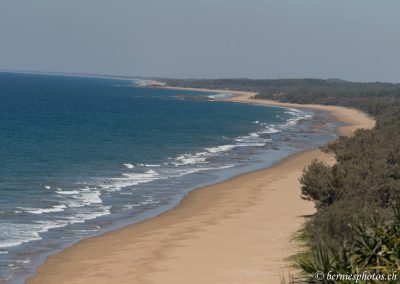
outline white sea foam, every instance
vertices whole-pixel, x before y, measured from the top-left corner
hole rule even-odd
[[[47,213],[60,212],[64,211],[67,207],[63,204],[59,205],[56,205],[50,208],[18,208],[26,212],[32,214],[42,214]]]
[[[0,248],[10,247],[17,246],[23,243],[31,241],[39,240],[41,239],[40,234],[47,231],[54,226],[48,225],[39,222],[30,224],[8,223],[1,223],[0,226],[2,231],[2,235],[8,239],[0,242]]]
[[[275,127],[274,125],[269,125],[265,127],[266,128],[262,130],[259,132],[265,134],[269,134],[278,133],[282,131],[276,128]]]
[[[175,177],[175,178],[184,176],[190,174],[197,173],[203,171],[215,170],[231,168],[235,166],[234,164],[230,164],[226,165],[213,167],[200,167],[192,168],[182,169],[173,173],[170,173],[169,177]]]
[[[192,164],[205,163],[206,161],[207,156],[207,152],[196,152],[198,153],[190,154],[183,154],[177,157],[174,162],[171,163],[175,165],[175,166],[188,165]]]
[[[129,192],[131,191],[127,192],[120,192],[120,195],[133,195],[133,192]]]
[[[140,206],[141,205],[157,204],[161,202],[160,201],[154,200],[155,199],[151,196],[148,196],[144,201],[140,202]]]
[[[201,164],[207,163],[207,158],[208,158],[216,154],[221,152],[225,152],[231,150],[237,146],[238,145],[229,144],[227,145],[222,145],[214,147],[205,148],[204,151],[197,152],[192,154],[190,153],[183,154],[175,158],[173,162],[171,164],[178,166]]]
[[[213,153],[225,152],[233,149],[237,146],[235,145],[221,145],[221,146],[206,148],[205,148],[208,152]]]
[[[153,170],[149,170],[143,173],[124,173],[123,172],[122,177],[114,178],[109,179],[104,181],[100,186],[103,189],[109,191],[118,191],[125,187],[132,186],[144,183],[147,183],[158,179],[167,178],[162,176],[161,176],[156,172]]]
[[[239,147],[249,147],[253,146],[254,147],[259,147],[264,146],[267,144],[266,143],[271,141],[271,139],[268,139],[260,137],[260,135],[256,133],[251,134],[246,136],[242,136],[235,139],[236,143],[237,142],[236,146]]]
[[[100,191],[96,191],[92,190],[94,191],[84,191],[79,194],[80,195],[73,198],[81,200],[84,205],[99,204],[103,202],[101,198],[100,197],[101,193]]]
[[[125,188],[141,184],[148,183],[153,181],[166,179],[171,178],[178,178],[190,174],[196,173],[202,171],[221,169],[229,168],[235,165],[228,165],[212,167],[199,167],[198,165],[194,167],[181,167],[182,164],[179,164],[179,166],[163,168],[159,173],[153,170],[147,170],[146,172],[138,173],[123,173],[121,177],[115,178],[111,178],[101,181],[99,187],[103,190],[111,192],[119,191]],[[133,194],[130,192],[123,192],[120,194]],[[167,164],[170,165],[174,165],[173,161],[172,163]],[[184,165],[188,165],[187,163]]]
[[[312,118],[312,115],[308,114],[307,114],[303,111],[296,109],[292,108],[288,108],[287,111],[284,112],[293,116],[293,118],[288,119],[288,120],[284,126],[283,124],[283,127],[287,127],[296,125],[299,121]]]
[[[262,147],[266,145],[266,143],[261,143],[262,142],[258,143],[240,143],[236,145],[239,147]]]
[[[267,133],[274,133],[280,131],[270,127],[266,128],[266,129],[259,132],[250,133],[247,135],[238,137],[233,140],[237,143],[233,144],[228,144],[205,148],[205,151],[201,151],[194,153],[186,153],[179,156],[175,158],[171,164],[178,166],[184,166],[189,165],[202,164],[207,163],[209,158],[218,154],[230,151],[235,148],[240,147],[259,147],[264,146],[272,140],[260,136],[260,134]]]
[[[95,209],[96,210],[90,209],[86,211],[82,211],[72,216],[68,217],[68,224],[73,224],[84,223],[85,221],[94,219],[102,216],[109,215],[110,213],[111,206],[104,206],[100,207]]]
[[[102,216],[110,214],[110,206],[102,206],[97,208],[88,208],[87,211],[82,211],[71,216],[65,217],[62,219],[47,221],[42,220],[27,224],[22,223],[0,223],[0,227],[2,232],[2,238],[0,238],[0,248],[13,247],[27,242],[39,240],[41,239],[41,234],[46,232],[52,229],[65,227],[65,226],[78,223],[82,223],[88,220],[96,218]]]
[[[67,190],[65,191],[61,189],[57,189],[57,194],[64,195],[74,195],[79,194],[79,191],[77,190],[71,190],[67,191]]]
[[[27,259],[22,259],[24,260],[17,260],[16,263],[27,264],[31,263],[31,260]]]
[[[126,204],[122,206],[123,210],[129,210],[135,207],[137,207],[141,205],[142,204]]]
[[[71,208],[83,207],[86,206],[99,204],[103,203],[103,202],[100,196],[101,196],[101,192],[95,188],[88,188],[88,187],[80,190],[80,191],[76,190],[77,194],[69,195],[68,199],[63,199],[62,202],[67,206]]]
[[[126,168],[131,169],[135,167],[133,164],[129,163],[125,163],[123,164]]]

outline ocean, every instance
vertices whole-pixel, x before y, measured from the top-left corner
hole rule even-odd
[[[175,206],[189,191],[202,186],[222,181],[239,174],[270,166],[292,153],[321,145],[335,138],[335,125],[325,112],[211,101],[207,98],[230,96],[228,92],[221,94],[143,87],[141,80],[30,74],[0,73],[0,283],[23,283],[48,256],[80,240],[128,225],[156,215]]]

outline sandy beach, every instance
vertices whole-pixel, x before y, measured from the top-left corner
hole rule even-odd
[[[161,283],[165,284],[208,283],[228,284],[237,283],[280,283],[280,278],[289,272],[288,262],[284,259],[296,252],[296,245],[290,241],[292,235],[301,227],[305,216],[314,213],[313,203],[300,199],[299,178],[303,169],[315,158],[333,164],[333,158],[316,149],[294,154],[270,168],[238,176],[222,183],[198,189],[190,192],[177,207],[158,216],[113,232],[85,240],[51,257],[38,269],[37,274],[27,281],[31,284],[43,284],[66,283],[70,284],[129,283]],[[198,91],[213,91],[221,93],[233,93],[238,95],[227,100],[233,102],[274,105],[287,107],[317,109],[327,111],[337,120],[349,124],[337,129],[339,135],[350,135],[358,128],[372,128],[376,122],[361,111],[348,108],[331,106],[290,104],[266,100],[254,100],[250,98],[254,93],[223,90],[191,89]]]

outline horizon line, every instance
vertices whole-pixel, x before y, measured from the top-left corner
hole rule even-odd
[[[267,78],[258,78],[256,79],[243,77],[239,78],[240,77],[212,78],[178,78],[174,77],[152,76],[143,76],[121,75],[110,74],[94,73],[69,72],[55,71],[47,71],[27,70],[5,69],[0,69],[0,73],[28,74],[37,75],[63,76],[74,77],[98,78],[111,79],[130,80],[151,79],[180,80],[194,80],[198,81],[207,80],[211,81],[220,80],[248,80],[252,81],[273,80],[323,80],[325,81],[334,80],[352,83],[360,83],[364,84],[373,83],[383,83],[388,84],[399,85],[400,82],[380,81],[353,81],[340,78],[329,78],[307,77],[295,77],[273,78],[275,79]]]

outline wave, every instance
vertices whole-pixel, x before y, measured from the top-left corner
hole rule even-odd
[[[238,145],[230,144],[225,144],[227,145],[223,145],[212,147],[204,148],[204,151],[200,151],[195,153],[186,153],[179,156],[175,158],[169,158],[175,160],[170,164],[177,166],[181,166],[207,163],[207,159],[211,157],[216,154],[229,151],[237,147],[238,147]]]
[[[70,208],[75,208],[99,204],[103,203],[103,202],[100,196],[101,196],[101,192],[95,188],[84,188],[79,191],[78,190],[72,191],[69,192],[76,192],[76,194],[67,194],[68,198],[64,198],[61,202]]]
[[[225,152],[233,149],[238,146],[236,145],[231,145],[227,144],[229,145],[224,145],[208,148],[204,148],[210,153],[214,153],[212,154],[216,153]]]
[[[131,169],[135,167],[133,164],[129,163],[125,163],[122,165],[129,169]]]
[[[181,156],[176,157],[172,163],[172,164],[176,166],[180,166],[194,164],[205,163],[206,161],[207,156],[207,152],[196,152],[198,153],[190,154],[190,153],[179,155]]]
[[[162,178],[158,173],[152,170],[150,170],[143,173],[123,173],[121,177],[105,179],[99,186],[102,189],[108,191],[118,191],[126,187],[138,185],[142,183],[146,183]]]
[[[104,206],[99,208],[82,211],[73,215],[64,217],[63,219],[47,221],[42,220],[27,224],[22,223],[0,223],[0,226],[2,230],[2,239],[0,239],[0,248],[5,248],[17,246],[27,242],[36,241],[42,239],[41,234],[47,232],[52,229],[61,228],[70,225],[84,222],[88,220],[97,218],[104,215],[110,214],[110,206]]]
[[[56,212],[60,212],[64,211],[67,207],[66,205],[62,204],[58,205],[56,205],[50,208],[23,208],[19,207],[18,209],[22,210],[24,212],[32,214],[40,214]]]
[[[235,139],[236,142],[239,142],[234,146],[239,147],[260,147],[264,146],[268,143],[272,141],[272,139],[268,138],[264,138],[260,136],[261,132],[259,133],[249,133],[251,134],[245,136],[241,136]]]
[[[311,114],[307,114],[303,111],[296,109],[292,108],[288,108],[287,111],[284,112],[293,116],[293,117],[289,119],[288,120],[283,126],[284,127],[294,126],[294,125],[298,124],[299,121],[312,118],[312,116]]]
[[[77,190],[73,190],[65,191],[59,188],[57,190],[57,194],[64,195],[74,195],[79,194],[79,191]]]

